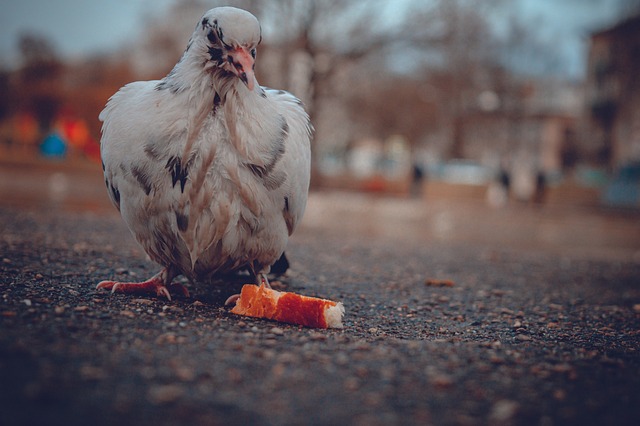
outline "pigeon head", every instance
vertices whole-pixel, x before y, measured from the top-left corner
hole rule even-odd
[[[256,17],[250,13],[241,9],[230,7],[219,7],[210,10],[204,14],[196,28],[194,36],[202,40],[203,52],[206,58],[206,63],[232,74],[241,80],[249,90],[253,90],[255,83],[254,69],[255,65],[256,49],[261,40],[261,30],[260,25]]]

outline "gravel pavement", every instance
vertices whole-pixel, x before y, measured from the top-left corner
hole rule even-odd
[[[497,214],[457,207],[458,214],[448,217],[444,206],[423,209],[421,201],[371,198],[344,194],[312,197],[307,220],[292,239],[287,253],[293,267],[280,281],[290,291],[342,301],[346,309],[343,330],[317,330],[232,315],[221,303],[239,289],[245,277],[230,278],[223,282],[188,284],[192,297],[171,300],[111,294],[95,290],[95,284],[104,279],[143,279],[159,271],[136,245],[119,217],[111,211],[86,212],[52,208],[0,207],[0,425],[234,425],[343,424],[366,425],[421,424],[450,425],[636,425],[640,416],[640,273],[638,216],[586,211],[569,222],[563,214],[530,213],[529,209]]]

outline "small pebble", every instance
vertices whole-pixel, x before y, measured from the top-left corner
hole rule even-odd
[[[276,335],[280,336],[284,334],[284,330],[282,328],[278,327],[274,327],[270,329],[269,332],[275,335]]]
[[[506,422],[513,418],[517,412],[519,408],[519,404],[517,402],[509,400],[498,400],[493,406],[491,410],[490,417],[491,420],[497,422]]]
[[[309,338],[313,341],[323,341],[327,339],[327,337],[325,334],[318,332],[312,332],[309,334]]]
[[[147,395],[149,400],[154,404],[160,405],[175,402],[183,396],[185,392],[185,387],[178,385],[158,385],[150,388]]]

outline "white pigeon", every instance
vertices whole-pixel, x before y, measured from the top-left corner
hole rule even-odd
[[[312,126],[301,102],[288,92],[260,87],[254,75],[256,48],[262,39],[259,21],[247,11],[230,7],[219,7],[208,11],[197,24],[184,53],[171,72],[162,80],[132,82],[113,95],[100,115],[102,122],[101,157],[109,196],[138,242],[152,259],[163,267],[160,273],[141,283],[100,282],[97,287],[125,293],[152,292],[170,298],[170,290],[178,290],[188,296],[186,288],[171,281],[181,273],[193,281],[205,280],[214,275],[248,268],[258,281],[268,284],[266,274],[283,253],[289,237],[302,217],[307,201],[310,176],[310,147]]]

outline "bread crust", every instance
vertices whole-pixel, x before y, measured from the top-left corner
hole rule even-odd
[[[342,303],[319,298],[305,296],[290,292],[280,292],[262,285],[258,286],[246,283],[242,288],[240,296],[231,312],[235,314],[259,318],[264,318],[272,320],[314,328],[342,328],[342,317],[345,311]]]

